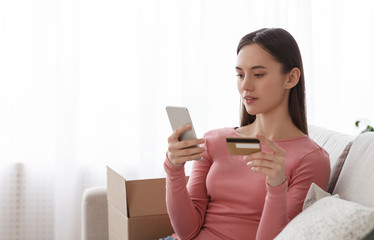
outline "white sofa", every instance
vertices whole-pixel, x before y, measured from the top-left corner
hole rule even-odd
[[[329,185],[327,191],[330,193],[339,195],[341,199],[374,209],[374,132],[362,134],[356,137],[344,134],[315,126],[309,126],[309,134],[312,139],[325,149],[330,154],[331,168],[332,170]],[[93,187],[86,190],[82,197],[82,240],[104,240],[108,239],[108,225],[106,191],[106,187]],[[364,239],[374,239],[372,231],[369,235],[365,233]],[[372,229],[374,229],[374,223]]]

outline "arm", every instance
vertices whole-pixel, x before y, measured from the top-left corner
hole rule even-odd
[[[173,227],[178,236],[182,239],[191,239],[199,233],[205,218],[205,213],[208,202],[208,198],[206,190],[206,177],[211,165],[211,161],[206,150],[203,161],[195,161],[188,184],[188,189],[187,191],[184,169],[184,165],[180,166],[174,166],[167,158],[164,164],[164,167],[167,174],[166,183],[166,200],[168,212]]]
[[[311,184],[314,182],[322,188],[326,189],[328,183],[330,168],[327,154],[321,150],[316,150],[303,158],[298,166],[293,173],[293,177],[282,184],[278,186],[271,186],[267,184],[267,194],[262,215],[257,233],[256,239],[272,239],[301,211],[304,200]]]
[[[173,227],[176,233],[183,239],[190,239],[198,234],[204,221],[206,208],[208,200],[206,189],[205,180],[211,164],[205,146],[191,147],[200,144],[205,143],[205,139],[200,139],[179,141],[179,136],[184,132],[191,128],[191,124],[176,129],[168,139],[169,144],[167,157],[164,163],[164,168],[167,175],[166,180],[166,202],[169,216]],[[205,159],[201,161],[195,161],[189,182],[189,189],[187,192],[185,172],[184,169],[185,162],[200,158],[202,157]]]

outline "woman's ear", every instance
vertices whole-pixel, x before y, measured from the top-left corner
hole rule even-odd
[[[299,81],[301,73],[299,69],[296,67],[295,67],[287,74],[287,78],[285,83],[285,87],[286,89],[290,89],[297,85],[297,84]]]

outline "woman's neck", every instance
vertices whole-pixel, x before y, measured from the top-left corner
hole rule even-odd
[[[305,135],[302,131],[295,126],[289,114],[258,114],[255,121],[251,124],[238,129],[238,132],[243,135],[250,137],[255,137],[259,133],[265,136],[270,139],[274,140],[281,139],[289,139]]]

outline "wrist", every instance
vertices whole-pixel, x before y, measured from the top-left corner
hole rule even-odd
[[[166,159],[165,163],[171,168],[178,168],[183,167],[185,163],[179,163],[181,164],[176,163],[169,158],[169,153],[168,151],[166,155]]]
[[[286,178],[280,179],[281,180],[277,179],[269,179],[267,176],[267,184],[273,187],[274,187],[284,184],[286,182]]]

